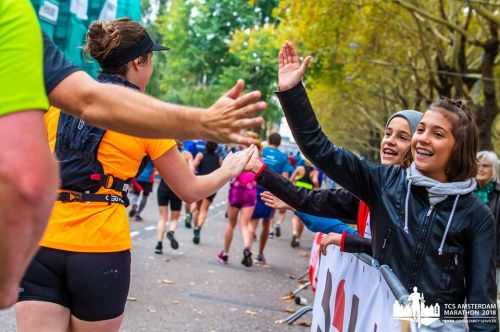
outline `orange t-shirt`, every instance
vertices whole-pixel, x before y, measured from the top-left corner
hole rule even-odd
[[[117,203],[109,204],[105,202],[64,202],[56,201],[46,230],[40,244],[42,246],[57,249],[79,252],[113,252],[126,250],[131,248],[131,240],[127,214],[124,206]],[[119,178],[126,179],[135,176],[143,158],[147,155],[153,160],[157,159],[176,145],[175,141],[170,139],[147,139],[134,137],[108,130],[105,134],[98,149],[98,159],[102,165],[105,174],[111,174]],[[50,147],[54,151],[58,123],[60,110],[51,107],[45,116]],[[97,194],[120,194],[113,190],[101,188]]]

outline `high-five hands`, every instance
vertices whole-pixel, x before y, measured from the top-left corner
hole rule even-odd
[[[255,145],[251,145],[251,146],[243,150],[239,151],[235,153],[230,152],[226,157],[223,162],[221,168],[228,172],[231,178],[232,177],[238,176],[245,168],[252,156],[256,153],[258,154],[257,149]]]
[[[207,112],[202,113],[202,122],[204,139],[225,143],[231,142],[245,145],[256,144],[258,139],[242,134],[242,129],[246,129],[258,127],[264,122],[261,116],[255,117],[260,111],[264,110],[267,106],[266,102],[260,101],[261,94],[258,90],[241,95],[244,89],[245,85],[243,80],[238,80],[236,84],[212,105]]]
[[[255,151],[252,155],[250,159],[245,167],[245,170],[255,172],[253,173],[257,173],[261,167],[262,167],[263,163],[259,157],[259,152],[255,146]]]
[[[292,88],[298,84],[302,80],[306,70],[312,58],[311,56],[307,56],[301,64],[299,57],[292,43],[287,41],[282,47],[279,53],[279,61],[278,82],[279,90],[284,91]]]

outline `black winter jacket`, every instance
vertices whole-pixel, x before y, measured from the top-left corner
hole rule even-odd
[[[343,189],[329,190],[309,190],[302,188],[296,186],[284,177],[271,171],[266,168],[257,179],[257,183],[270,191],[279,198],[297,210],[306,213],[323,217],[334,217],[350,224],[356,224],[358,206],[360,201],[349,192]]]
[[[427,304],[440,303],[442,315],[445,304],[474,304],[494,306],[496,302],[495,263],[495,244],[496,240],[495,225],[492,215],[488,208],[477,199],[473,193],[460,196],[444,245],[442,256],[438,252],[456,196],[451,196],[431,209],[426,188],[408,185],[406,178],[406,170],[398,166],[387,166],[375,164],[362,160],[352,153],[332,144],[322,131],[313,111],[303,86],[300,84],[291,89],[277,94],[294,137],[304,155],[334,180],[368,205],[371,213],[373,252],[375,258],[382,263],[390,266],[410,293],[415,285],[424,294]],[[495,314],[491,322],[477,322],[484,317],[469,316],[469,331],[497,331],[498,320]],[[405,196],[410,189],[409,209],[405,212]],[[409,232],[404,231],[405,214],[409,215]]]
[[[353,194],[344,189],[316,190],[309,190],[295,186],[288,180],[282,176],[273,172],[266,168],[257,179],[258,184],[265,188],[292,207],[297,210],[308,214],[331,218],[337,218],[348,224],[357,224],[359,201]],[[346,234],[344,244],[343,251],[354,253],[366,253],[372,256],[371,240],[352,234]]]

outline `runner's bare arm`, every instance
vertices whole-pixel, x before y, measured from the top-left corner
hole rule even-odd
[[[152,162],[159,171],[161,176],[172,190],[184,201],[188,204],[199,200],[208,197],[219,189],[233,177],[239,174],[244,168],[250,157],[255,150],[254,146],[234,154],[229,154],[224,161],[221,167],[208,175],[198,176],[193,174],[177,149],[171,149]]]
[[[255,139],[241,134],[240,130],[259,126],[264,120],[260,117],[254,117],[267,106],[265,102],[259,102],[261,94],[256,91],[241,95],[244,88],[244,81],[238,81],[234,87],[230,90],[208,109],[182,106],[167,103],[141,93],[120,86],[100,83],[93,79],[83,71],[76,71],[61,82],[50,92],[49,97],[50,103],[95,125],[132,135],[153,138],[174,138],[181,139],[200,138],[224,143],[231,142],[246,144],[253,144]]]
[[[54,201],[58,184],[58,175],[56,163],[49,149],[45,124],[43,120],[43,112],[34,110],[28,110],[22,112],[10,114],[2,117],[0,123],[0,151],[2,151],[0,165],[0,208],[2,214],[0,221],[0,309],[10,306],[17,300],[19,288],[19,282],[38,247],[38,243],[42,236]]]

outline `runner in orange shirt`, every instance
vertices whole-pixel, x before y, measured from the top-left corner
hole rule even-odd
[[[59,160],[62,185],[39,250],[24,276],[19,301],[16,305],[17,329],[22,332],[118,331],[121,323],[130,282],[130,255],[131,241],[126,208],[127,203],[126,190],[129,180],[138,174],[141,162],[145,156],[149,156],[163,178],[184,201],[191,202],[210,195],[223,185],[232,177],[240,173],[254,151],[253,147],[238,154],[230,155],[218,170],[206,176],[195,176],[178,151],[174,140],[138,138],[91,126],[79,119],[51,108],[46,115],[49,143]],[[152,73],[152,52],[165,49],[151,40],[142,26],[127,19],[96,23],[91,24],[87,37],[86,51],[101,64],[102,72],[98,81],[124,86],[134,90],[144,91]]]

